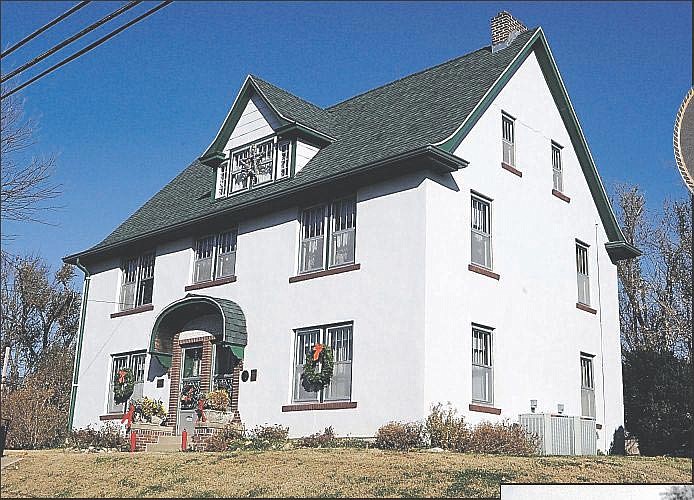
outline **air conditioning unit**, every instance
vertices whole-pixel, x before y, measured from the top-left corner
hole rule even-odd
[[[519,423],[529,433],[534,434],[540,439],[540,453],[547,455],[597,455],[597,432],[595,419],[583,417],[552,414],[542,414],[530,413],[519,415]]]

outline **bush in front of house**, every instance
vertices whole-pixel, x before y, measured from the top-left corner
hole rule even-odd
[[[257,426],[249,432],[249,436],[251,439],[271,442],[286,441],[290,429],[277,424],[275,425],[265,425]]]
[[[403,422],[389,422],[377,430],[375,445],[381,449],[406,451],[415,448],[421,448],[424,444],[423,427],[421,423],[415,422],[401,423]]]
[[[205,451],[215,451],[219,452],[226,451],[232,451],[244,448],[246,441],[244,438],[244,432],[241,426],[234,424],[227,424],[220,431],[214,434],[207,439],[205,446]]]
[[[338,446],[338,441],[335,436],[332,426],[324,428],[323,432],[318,432],[311,435],[300,438],[298,441],[299,446],[310,448],[330,448]]]
[[[471,432],[465,421],[463,416],[458,416],[457,410],[449,404],[444,405],[439,403],[432,406],[424,425],[424,430],[427,441],[431,447],[439,447],[446,450],[459,451],[465,451],[470,438]]]
[[[474,453],[500,454],[509,455],[526,456],[536,454],[538,450],[539,443],[536,437],[527,433],[523,427],[516,423],[512,424],[506,421],[498,423],[483,422],[475,426],[472,430],[464,450],[459,450]]]
[[[122,434],[120,426],[109,422],[96,429],[90,425],[85,428],[72,430],[69,434],[66,440],[66,447],[83,450],[92,448],[95,449],[117,449],[123,451],[128,450],[128,442],[125,436]]]

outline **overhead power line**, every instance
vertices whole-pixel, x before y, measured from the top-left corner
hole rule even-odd
[[[87,5],[90,1],[82,1],[77,4],[56,18],[18,42],[0,54],[0,58],[8,55],[42,33],[80,9]]]
[[[0,78],[0,83],[4,82],[38,63],[64,47],[84,36],[107,22],[115,18],[142,2],[141,1],[132,1],[80,31],[74,35],[66,39],[42,54],[5,75]]]
[[[92,43],[32,78],[15,88],[0,96],[0,100],[10,96],[19,91],[66,64],[81,56],[110,39],[131,26],[151,15],[157,11],[170,4],[174,0],[166,0],[120,27]]]

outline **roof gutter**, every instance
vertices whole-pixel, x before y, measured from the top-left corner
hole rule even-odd
[[[88,250],[64,257],[63,262],[70,264],[75,264],[79,258],[97,255],[150,237],[167,233],[217,217],[246,209],[252,208],[298,193],[379,168],[390,167],[405,162],[426,160],[430,161],[435,169],[444,172],[453,172],[468,166],[469,162],[434,145],[429,144],[418,148],[364,164],[350,170],[341,172],[322,178],[310,183],[297,185],[261,198],[250,200],[241,204],[201,216],[141,235],[130,238],[92,250]]]
[[[68,431],[72,431],[79,376],[79,371],[84,333],[84,329],[89,289],[91,275],[87,268],[80,262],[80,258],[78,256],[73,263],[84,273],[84,278],[82,298],[78,334],[78,338],[73,369],[73,377],[71,389],[70,403],[68,423]]]

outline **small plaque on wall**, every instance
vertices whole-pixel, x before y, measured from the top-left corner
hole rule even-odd
[[[241,374],[241,379],[243,382],[247,382],[249,378],[249,374],[248,370],[244,370]]]

